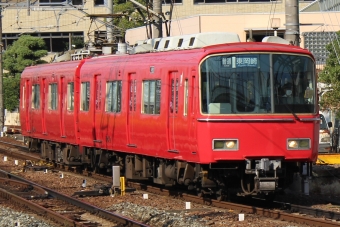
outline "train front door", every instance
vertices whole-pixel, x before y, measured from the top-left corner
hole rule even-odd
[[[168,151],[171,152],[178,153],[179,151],[177,150],[176,143],[176,131],[178,127],[179,121],[178,123],[179,113],[178,109],[179,87],[179,76],[177,71],[172,71],[174,72],[170,72],[169,91],[169,96],[168,94],[169,100],[169,104],[168,102],[169,109],[169,113],[168,126],[169,124],[168,133],[168,142],[169,146],[168,147]]]
[[[137,87],[136,74],[134,73],[129,73],[129,93],[128,95],[129,99],[129,104],[127,114],[128,112],[127,121],[128,130],[127,135],[127,145],[130,147],[135,147],[137,146],[134,140],[134,121],[136,113],[136,97]]]

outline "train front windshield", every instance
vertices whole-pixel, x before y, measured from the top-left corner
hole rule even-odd
[[[248,114],[271,113],[316,113],[315,70],[313,59],[300,55],[278,54],[230,54],[228,55],[217,55],[206,58],[200,65],[201,112],[204,114]]]

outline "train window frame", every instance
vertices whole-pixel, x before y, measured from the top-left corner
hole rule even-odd
[[[253,53],[232,53],[211,55],[203,60],[200,66],[200,78],[199,78],[201,90],[200,95],[200,110],[202,114],[260,114],[264,113],[273,114],[282,113],[286,114],[297,113],[312,113],[316,111],[315,86],[315,65],[313,60],[310,56],[303,54],[272,52],[273,53],[263,52]],[[284,85],[286,74],[292,81],[293,88]],[[293,64],[284,64],[288,60]]]
[[[107,81],[106,84],[106,92],[105,111],[108,112],[117,113],[121,112],[121,107],[122,87],[122,81],[120,80],[117,80],[113,81]]]
[[[142,82],[143,86],[142,91],[142,113],[145,114],[160,114],[160,110],[161,92],[161,80],[143,80]]]
[[[89,111],[90,97],[90,82],[88,81],[85,81],[81,82],[81,88],[80,97],[81,95],[80,101],[81,99],[80,106],[80,110],[83,111]]]
[[[32,109],[39,109],[40,107],[40,84],[33,84],[32,87],[32,99],[31,97],[32,104],[31,102]]]
[[[50,110],[56,110],[58,107],[58,88],[57,83],[51,83],[50,85],[49,83],[48,98],[48,106]]]
[[[74,110],[74,82],[71,82],[67,84],[67,110],[72,111]]]

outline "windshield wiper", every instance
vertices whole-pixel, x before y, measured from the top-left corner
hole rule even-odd
[[[285,106],[292,114],[297,121],[300,121],[300,119],[296,114],[294,111],[292,111],[286,103],[283,103]]]

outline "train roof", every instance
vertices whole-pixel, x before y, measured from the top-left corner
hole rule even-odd
[[[211,45],[226,43],[231,43],[240,42],[239,36],[235,33],[225,32],[209,32],[207,33],[199,33],[186,35],[167,37],[158,38],[150,39],[142,41],[138,41],[134,48],[132,49],[132,53],[161,52],[165,51],[178,50],[182,50],[199,48]]]
[[[284,52],[288,53],[305,54],[313,57],[313,55],[306,49],[301,48],[297,46],[289,45],[289,42],[279,37],[265,37],[262,42],[241,42],[237,34],[236,33],[220,32],[212,32],[208,33],[202,33],[186,35],[145,40],[138,43],[129,54],[102,55],[82,60],[70,61],[39,65],[26,68],[22,76],[25,77],[25,74],[39,73],[40,69],[45,69],[45,73],[49,72],[51,75],[55,69],[59,72],[64,71],[73,72],[80,66],[82,61],[86,62],[85,65],[102,61],[102,63],[110,61],[114,58],[116,62],[124,62],[129,58],[128,62],[135,61],[140,61],[142,57],[144,61],[161,62],[167,58],[168,60],[176,58],[180,59],[179,56],[190,55],[190,60],[204,58],[206,55],[211,54],[239,52],[246,52],[250,53],[255,52],[263,52],[280,53]],[[159,56],[158,58],[154,58],[154,56]],[[48,70],[49,66],[51,70]]]
[[[133,54],[147,53],[158,52],[163,52],[179,50],[183,50],[205,48],[210,48],[210,46],[225,44],[230,44],[229,48],[233,46],[236,52],[239,47],[243,52],[245,47],[249,48],[249,51],[264,51],[266,50],[271,51],[276,48],[280,52],[301,52],[302,48],[296,46],[290,45],[289,41],[276,36],[268,36],[263,38],[262,42],[250,42],[249,41],[250,45],[244,42],[240,41],[238,34],[234,33],[226,32],[210,32],[206,33],[201,33],[178,36],[157,38],[140,41],[138,41],[130,53]],[[216,47],[221,49],[221,46]],[[308,54],[308,51],[305,52]]]
[[[57,68],[59,73],[60,72],[71,73],[76,71],[81,61],[79,60],[77,61],[70,61],[60,62],[45,64],[41,64],[33,66],[26,67],[23,72],[22,71],[21,77],[31,76],[32,74],[35,75],[41,75],[46,74],[53,75],[53,74]]]

